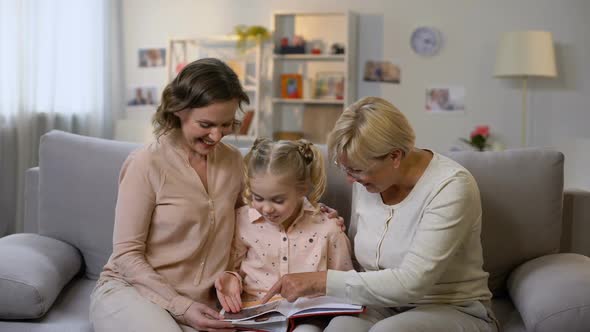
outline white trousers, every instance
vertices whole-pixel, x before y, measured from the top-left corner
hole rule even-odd
[[[451,331],[476,332],[499,332],[498,324],[491,311],[479,301],[475,301],[462,304],[450,305],[423,305],[402,312],[392,308],[368,308],[367,312],[358,316],[341,316],[333,318],[325,331],[330,332],[361,332],[365,331],[376,332],[428,332]]]
[[[90,319],[93,325],[95,332],[117,331],[158,332],[166,331],[175,332],[195,332],[195,330],[188,326],[178,324],[174,319],[167,311],[140,295],[134,287],[121,281],[113,279],[109,279],[104,283],[95,288],[91,295],[90,314]]]

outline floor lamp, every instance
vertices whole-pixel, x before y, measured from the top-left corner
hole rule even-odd
[[[527,81],[528,77],[548,77],[552,78],[557,76],[554,49],[552,35],[550,32],[540,31],[516,31],[505,33],[501,38],[497,53],[494,77],[522,78],[522,118],[521,143],[524,148],[527,144],[526,134],[527,130]]]

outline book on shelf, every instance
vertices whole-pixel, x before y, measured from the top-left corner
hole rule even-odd
[[[312,298],[300,298],[292,303],[279,297],[275,297],[265,304],[254,303],[245,303],[241,311],[237,313],[232,313],[221,311],[225,321],[230,321],[237,330],[283,332],[293,330],[297,319],[316,316],[331,316],[363,313],[364,307],[360,305],[349,304],[338,298],[326,296]]]

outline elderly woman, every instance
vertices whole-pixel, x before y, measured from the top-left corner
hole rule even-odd
[[[353,208],[349,233],[354,240],[354,251],[361,271],[334,271],[292,274],[285,276],[275,284],[265,299],[278,292],[291,301],[302,296],[330,295],[354,303],[367,305],[367,312],[357,317],[343,316],[334,318],[325,331],[497,331],[498,327],[490,307],[491,294],[487,285],[488,275],[482,268],[483,263],[481,240],[481,203],[477,183],[469,172],[459,164],[433,151],[416,148],[414,131],[403,114],[387,101],[376,97],[363,98],[349,107],[340,117],[330,135],[328,143],[331,157],[353,184]]]

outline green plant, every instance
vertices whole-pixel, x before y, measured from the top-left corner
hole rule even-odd
[[[237,45],[236,45],[239,50],[244,51],[246,50],[248,41],[264,42],[270,39],[270,34],[267,28],[260,26],[251,26],[239,25],[234,28],[234,33],[238,36]]]

